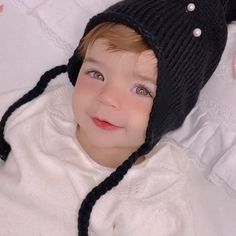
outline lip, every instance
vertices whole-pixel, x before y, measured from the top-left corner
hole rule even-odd
[[[108,130],[109,131],[118,129],[121,128],[117,126],[112,124],[105,120],[100,119],[96,117],[92,117],[92,119],[95,125],[100,128],[104,130]]]

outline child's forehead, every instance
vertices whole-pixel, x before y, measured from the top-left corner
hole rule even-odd
[[[127,49],[127,50],[120,48],[118,47],[120,46],[112,46],[113,44],[112,40],[111,40],[104,38],[98,38],[92,42],[88,45],[87,51],[96,50],[103,50],[113,52],[124,52],[133,53],[138,55],[142,55],[143,53],[147,55],[153,55],[155,57],[154,51],[152,49],[148,49],[144,50],[141,52],[139,52],[132,50]]]
[[[100,38],[96,40],[91,44],[90,44],[86,51],[85,60],[88,58],[93,58],[98,60],[102,60],[104,56],[105,57],[116,57],[118,56],[122,58],[123,57],[131,57],[136,58],[136,63],[140,64],[145,65],[149,64],[154,66],[157,67],[157,61],[158,61],[154,53],[151,49],[147,50],[144,51],[140,53],[136,53],[131,51],[117,49],[111,48],[108,40],[103,38]]]

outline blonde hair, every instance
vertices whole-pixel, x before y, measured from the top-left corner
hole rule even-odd
[[[100,38],[106,39],[108,42],[108,50],[115,51],[126,51],[133,52],[139,54],[143,52],[143,51],[150,50],[150,48],[148,45],[138,33],[133,29],[124,25],[110,22],[106,22],[100,24],[95,27],[82,39],[79,47],[78,50],[79,55],[84,59],[87,51],[88,47],[92,46],[95,41]]]

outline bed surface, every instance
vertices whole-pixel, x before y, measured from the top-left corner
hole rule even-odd
[[[9,101],[15,96],[32,87],[38,80],[43,72],[57,65],[66,64],[74,49],[77,45],[89,18],[96,13],[118,0],[70,0],[66,1],[46,0],[21,1],[13,0],[0,0],[0,94],[5,94],[9,91],[15,91]],[[236,235],[236,227],[232,223],[236,216],[236,22],[229,24],[229,32],[227,45],[219,66],[210,80],[202,91],[198,102],[180,129],[167,135],[167,136],[179,142],[188,153],[194,164],[199,169],[201,174],[195,181],[201,181],[208,194],[205,199],[210,200],[208,217],[213,217],[215,213],[212,206],[221,204],[221,223],[215,225],[221,232],[217,235],[228,236]],[[62,75],[53,82],[51,86],[67,83],[67,75]],[[226,220],[232,218],[232,222]]]

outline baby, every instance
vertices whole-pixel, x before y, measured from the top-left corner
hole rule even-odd
[[[5,163],[0,170],[0,235],[7,235],[141,235],[198,235],[200,231],[196,231],[192,214],[186,189],[188,163],[186,155],[178,145],[168,140],[159,141],[167,132],[177,129],[196,103],[200,91],[217,67],[225,46],[227,35],[227,2],[218,0],[200,1],[196,4],[173,0],[161,1],[124,0],[110,7],[90,20],[78,47],[67,65],[58,66],[45,73],[35,87],[7,109],[1,121],[0,154]],[[73,86],[64,86],[34,99],[44,91],[48,83],[59,74],[67,72]],[[79,208],[79,215],[77,223],[77,212]]]
[[[112,23],[99,25],[86,36],[81,46],[83,61],[75,87],[73,99],[73,108],[76,121],[79,125],[77,132],[77,137],[80,143],[89,155],[98,163],[104,166],[115,168],[122,164],[126,159],[144,143],[145,139],[145,134],[151,109],[156,91],[157,67],[157,60],[153,52],[137,33],[126,26]],[[144,156],[137,160],[138,163],[144,160]]]

